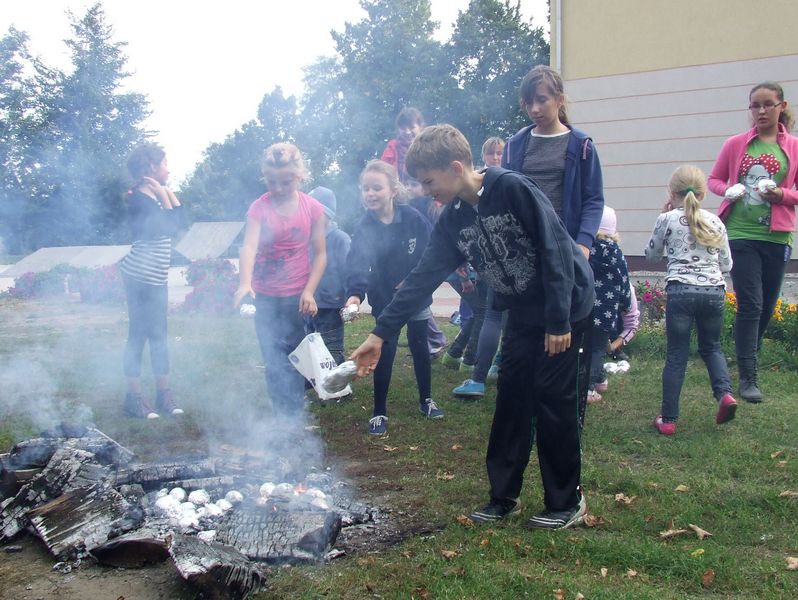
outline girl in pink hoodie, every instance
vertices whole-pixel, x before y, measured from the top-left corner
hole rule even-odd
[[[738,306],[734,329],[739,378],[739,395],[748,402],[762,402],[762,394],[758,384],[757,355],[765,331],[779,296],[786,267],[790,258],[796,221],[795,206],[798,202],[798,138],[789,134],[793,121],[781,85],[770,81],[757,84],[749,93],[749,107],[754,126],[748,131],[730,138],[725,142],[708,180],[710,190],[723,198],[718,214],[726,225],[733,261],[731,275]]]

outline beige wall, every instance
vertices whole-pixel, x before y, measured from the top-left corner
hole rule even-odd
[[[747,0],[558,0],[552,0],[552,64],[557,67],[557,52],[561,50],[559,67],[563,76],[567,80],[701,64],[771,57],[798,53],[798,0],[764,0],[758,3]],[[762,21],[766,23],[766,33],[761,37],[756,37]],[[562,26],[560,36],[554,31],[558,19]],[[557,7],[561,7],[561,15],[557,15]]]
[[[552,66],[558,67],[558,39],[563,61],[561,65],[571,123],[590,134],[596,144],[602,165],[606,203],[617,210],[622,249],[630,256],[641,255],[664,199],[665,187],[672,171],[680,164],[693,163],[709,173],[725,139],[750,127],[747,95],[752,86],[764,80],[780,81],[794,112],[798,102],[798,0],[776,0],[763,6],[735,0],[552,0]],[[745,22],[746,16],[767,6],[769,28],[767,39],[745,44],[745,31],[756,26]],[[716,209],[721,199],[712,195],[705,200],[706,209]],[[562,7],[561,36],[557,36],[557,6]]]

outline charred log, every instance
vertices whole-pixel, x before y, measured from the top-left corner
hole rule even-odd
[[[260,566],[250,561],[237,550],[217,543],[207,543],[193,537],[176,534],[170,538],[169,552],[179,573],[192,585],[201,590],[205,598],[222,600],[230,598],[237,599],[244,599],[260,590],[265,583],[266,577]]]
[[[91,486],[75,489],[31,511],[27,515],[35,532],[43,541],[54,556],[63,559],[84,556],[107,541],[110,533],[115,527],[119,527],[117,521],[128,517],[129,505],[119,493],[103,482]]]
[[[160,530],[151,528],[146,525],[140,529],[116,537],[93,549],[91,553],[99,563],[109,566],[127,568],[136,568],[166,560],[169,556],[166,538],[167,534]]]
[[[123,484],[140,484],[145,490],[150,491],[162,487],[165,483],[169,483],[171,487],[176,487],[170,483],[178,480],[197,479],[201,478],[212,477],[216,475],[216,460],[207,459],[199,462],[185,463],[180,462],[159,464],[139,464],[118,472],[116,481],[118,485]]]
[[[204,489],[209,492],[217,492],[235,487],[236,483],[236,479],[231,475],[202,478],[177,480],[168,482],[169,487],[178,487],[182,488],[188,492],[201,489]]]
[[[237,510],[227,514],[217,529],[217,541],[235,547],[250,558],[274,563],[320,561],[334,543],[341,529],[341,518],[337,513],[329,511],[292,511],[280,509],[275,505],[268,505],[264,507],[253,507],[249,510]]]
[[[110,480],[113,472],[110,467],[96,463],[93,453],[66,447],[57,450],[52,456],[46,468],[37,476],[19,490],[15,496],[7,499],[0,503],[0,541],[8,540],[28,525],[26,513],[60,496],[68,491]]]

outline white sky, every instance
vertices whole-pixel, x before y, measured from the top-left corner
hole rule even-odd
[[[357,0],[230,0],[212,2],[205,0],[105,0],[102,4],[116,41],[127,42],[128,70],[134,74],[127,81],[127,88],[147,95],[152,113],[145,126],[159,132],[157,139],[167,150],[173,184],[179,183],[202,158],[202,152],[210,143],[220,142],[242,124],[255,117],[260,100],[278,84],[286,95],[302,93],[302,69],[320,57],[334,54],[330,30],[342,31],[345,22],[359,22],[365,15]],[[49,65],[69,68],[69,53],[62,40],[72,37],[66,9],[81,17],[94,0],[3,0],[0,15],[0,36],[12,25],[30,35],[29,48]],[[437,37],[446,39],[459,11],[468,7],[468,0],[432,0],[432,18],[442,23]],[[547,0],[521,0],[522,14],[546,30]]]

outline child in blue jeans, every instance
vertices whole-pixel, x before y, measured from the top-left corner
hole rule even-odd
[[[666,290],[667,294],[666,315],[667,352],[663,376],[663,393],[661,413],[654,421],[655,428],[663,435],[674,436],[679,413],[679,398],[684,379],[690,343],[692,323],[696,324],[699,352],[706,365],[710,377],[713,393],[718,404],[716,423],[721,424],[734,419],[737,403],[731,392],[731,383],[725,357],[720,346],[720,336],[724,321],[725,291],[724,274],[731,270],[732,260],[725,226],[717,216],[699,207],[706,194],[707,184],[703,172],[695,166],[683,165],[674,172],[669,183],[669,199],[657,220],[646,251],[647,260],[657,260],[667,255]]]

